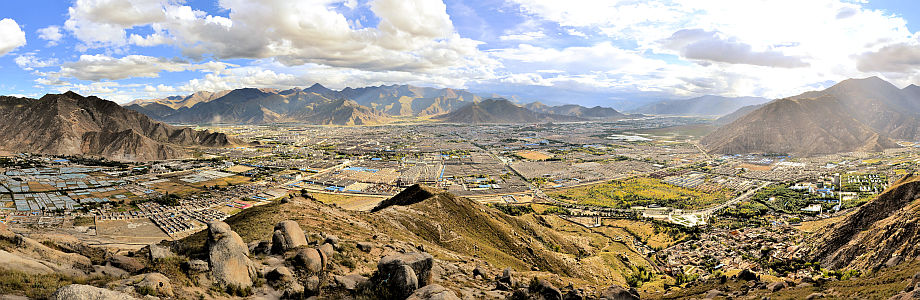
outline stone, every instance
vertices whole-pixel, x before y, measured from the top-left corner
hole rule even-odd
[[[116,254],[109,254],[106,260],[109,264],[113,266],[124,270],[131,273],[135,273],[139,272],[145,268],[145,265],[133,258],[122,255]]]
[[[889,268],[892,267],[896,266],[902,262],[903,260],[904,259],[900,256],[896,255],[890,258],[885,262],[885,266]]]
[[[638,293],[633,289],[628,290],[616,285],[613,285],[602,291],[599,299],[604,300],[636,300],[640,299]]]
[[[486,276],[482,269],[478,266],[473,269],[472,274],[474,279],[478,277],[485,280]]]
[[[562,294],[560,290],[544,279],[537,279],[531,283],[528,289],[529,294],[539,297],[536,299],[551,300],[562,300]]]
[[[501,275],[496,277],[496,289],[501,290],[509,291],[514,288],[515,282],[512,276],[512,270],[510,267],[504,269]]]
[[[146,247],[148,247],[149,257],[150,261],[155,261],[161,259],[163,259],[174,256],[174,255],[170,249],[164,246],[159,245],[155,244],[151,244]]]
[[[221,286],[233,286],[239,288],[247,288],[253,286],[252,278],[256,277],[256,270],[255,266],[249,257],[248,247],[243,241],[238,234],[230,229],[229,225],[223,222],[218,221],[208,224],[208,231],[209,237],[208,241],[210,269],[213,279]]]
[[[748,269],[743,269],[737,276],[738,279],[748,281],[754,281],[759,280],[758,275],[750,270]]]
[[[378,271],[382,274],[390,274],[397,270],[399,266],[406,265],[412,268],[418,280],[419,286],[425,286],[432,283],[432,272],[431,272],[434,262],[433,258],[430,254],[418,252],[413,253],[395,254],[383,257],[378,263]]]
[[[272,238],[272,244],[271,253],[276,254],[281,254],[299,247],[307,245],[307,240],[299,224],[294,221],[287,220],[278,223],[274,228],[274,232]]]
[[[330,235],[326,235],[325,238],[324,243],[327,244],[331,244],[334,248],[335,249],[339,249],[340,244],[339,246],[340,241],[338,237],[335,235],[334,235],[328,234]]]
[[[804,299],[809,300],[813,300],[822,298],[825,296],[821,293],[816,293],[818,292],[810,294]]]
[[[271,253],[271,249],[272,245],[270,241],[266,241],[264,240],[262,241],[258,241],[255,246],[251,248],[252,254],[255,255],[266,255]]]
[[[310,294],[315,294],[319,292],[321,286],[321,282],[318,276],[314,275],[309,277],[304,281],[304,290]]]
[[[317,249],[321,252],[328,258],[333,257],[333,256],[335,252],[334,247],[332,244],[328,243],[324,243],[324,244],[318,247]]]
[[[301,248],[293,258],[293,265],[297,268],[305,270],[310,273],[317,273],[323,271],[325,267],[326,258],[322,252],[314,248]]]
[[[406,300],[460,300],[460,298],[452,291],[443,287],[443,286],[436,284],[430,284],[414,291]]]
[[[397,266],[395,270],[392,270],[388,273],[389,277],[387,277],[386,282],[391,295],[399,299],[404,299],[411,295],[419,286],[419,282],[415,273],[412,267],[408,265],[403,264]]]
[[[295,275],[288,267],[280,266],[268,272],[265,276],[269,283],[276,287],[283,286],[287,286],[295,281]]]
[[[360,242],[356,244],[356,248],[362,251],[366,252],[370,252],[374,247],[372,243],[366,242]]]
[[[568,291],[563,295],[563,299],[566,300],[582,300],[586,299],[584,291],[580,289],[575,289],[570,287]]]
[[[781,290],[787,287],[785,282],[775,282],[767,285],[767,290],[768,290],[772,292],[776,292]]]
[[[706,294],[705,300],[706,299],[714,299],[718,297],[724,297],[726,294],[723,292],[719,290],[715,289],[710,289]]]
[[[188,269],[193,273],[201,273],[206,272],[210,270],[209,266],[207,262],[199,259],[194,259],[188,262]]]
[[[351,291],[357,290],[359,286],[368,282],[367,278],[357,274],[353,274],[344,276],[337,275],[332,278],[338,285],[342,287],[346,290]]]
[[[134,285],[136,291],[145,291],[149,295],[171,297],[173,294],[173,290],[169,278],[159,273],[150,273],[136,276],[131,278],[131,282],[136,282]]]
[[[109,290],[86,285],[72,284],[60,288],[49,298],[53,300],[132,300],[136,298],[124,293]]]

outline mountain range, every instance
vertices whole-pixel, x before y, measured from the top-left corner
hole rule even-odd
[[[746,106],[763,104],[770,101],[769,99],[757,97],[727,97],[711,95],[682,100],[666,100],[653,103],[642,106],[632,111],[632,112],[644,114],[663,115],[700,116],[721,116],[729,114],[741,108]]]
[[[171,126],[154,120],[142,114],[122,107],[115,103],[92,96],[84,97],[72,92],[61,94],[48,94],[39,99],[8,97],[0,97],[0,140],[4,141],[0,147],[7,151],[40,153],[58,155],[85,155],[105,157],[110,159],[134,161],[159,160],[187,157],[188,153],[184,148],[192,146],[223,147],[235,143],[224,134]]]
[[[626,116],[610,108],[598,107],[588,108],[576,105],[548,106],[538,103],[531,103],[524,107],[505,100],[486,103],[482,97],[467,91],[447,88],[442,89],[404,85],[377,86],[358,88],[346,88],[338,92],[317,84],[305,89],[295,88],[286,90],[245,88],[218,92],[199,92],[185,96],[175,96],[161,99],[139,100],[129,103],[126,107],[163,121],[177,123],[212,123],[257,124],[286,122],[331,125],[370,125],[387,123],[399,118],[410,118],[419,117],[458,123],[525,123],[559,121],[579,121],[588,118],[621,118]]]
[[[530,123],[553,122],[570,122],[585,121],[586,119],[577,116],[556,114],[537,112],[515,104],[505,99],[488,99],[480,102],[472,103],[448,113],[437,117],[434,119],[449,123],[472,124],[509,123]]]
[[[776,100],[759,107],[719,128],[702,139],[701,143],[714,153],[790,153],[804,156],[856,151],[878,151],[899,146],[891,139],[904,140],[920,140],[920,87],[912,85],[901,89],[877,77],[845,80],[825,90],[808,92],[789,98]]]

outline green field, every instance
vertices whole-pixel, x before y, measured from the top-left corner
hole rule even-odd
[[[681,209],[695,209],[708,207],[726,201],[730,198],[730,193],[726,191],[711,193],[676,186],[665,183],[658,179],[650,178],[634,178],[623,181],[617,180],[604,183],[547,192],[548,195],[563,201],[586,205],[617,208],[627,208],[633,206],[645,206],[653,204]]]

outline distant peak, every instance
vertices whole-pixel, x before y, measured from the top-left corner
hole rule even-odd
[[[327,90],[329,89],[319,83],[314,83],[313,85],[308,88],[308,89],[312,90],[319,89]]]

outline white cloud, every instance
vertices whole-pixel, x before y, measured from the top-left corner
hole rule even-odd
[[[795,68],[810,66],[799,57],[787,56],[780,52],[773,49],[755,50],[750,45],[739,42],[735,39],[722,37],[718,32],[695,29],[684,29],[676,32],[669,38],[663,41],[665,47],[678,51],[682,57],[695,60],[701,60],[711,62],[720,62],[736,64],[746,64],[772,67]]]
[[[49,41],[48,44],[49,46],[53,46],[57,44],[63,36],[60,30],[60,26],[47,26],[49,27],[42,28],[38,30],[39,38]]]
[[[60,62],[55,58],[43,59],[36,57],[34,53],[25,53],[27,54],[20,55],[15,58],[14,61],[18,66],[24,70],[30,71],[36,68],[43,68],[55,66]]]
[[[139,77],[156,78],[162,72],[178,72],[192,70],[201,70],[220,73],[227,67],[232,65],[219,62],[211,62],[200,64],[193,64],[188,62],[149,56],[137,55],[130,55],[118,58],[100,54],[98,55],[81,55],[78,61],[63,63],[59,71],[46,74],[51,78],[72,78],[95,81],[106,80],[118,80]]]
[[[864,72],[883,72],[906,73],[913,73],[920,69],[920,45],[913,43],[899,43],[885,46],[874,52],[868,52],[859,56],[858,69]]]
[[[17,22],[12,19],[7,18],[0,20],[0,56],[4,55],[22,46],[26,45],[25,33],[21,29]]]
[[[505,41],[531,41],[543,38],[546,36],[542,31],[537,31],[533,32],[528,32],[516,34],[510,34],[504,35],[499,37],[500,40]]]

